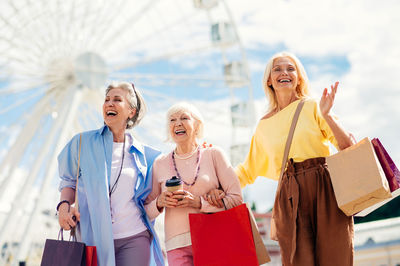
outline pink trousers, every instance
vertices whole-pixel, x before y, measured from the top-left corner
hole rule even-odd
[[[184,247],[171,250],[167,252],[167,257],[169,266],[193,266],[193,262],[192,247],[190,246],[186,246],[188,247]]]

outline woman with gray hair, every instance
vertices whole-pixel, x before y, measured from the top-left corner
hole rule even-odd
[[[167,138],[176,144],[175,149],[169,153],[161,156],[155,160],[153,170],[153,189],[146,202],[146,209],[150,219],[155,219],[165,208],[165,241],[169,266],[184,265],[193,265],[189,219],[189,213],[207,213],[216,212],[238,206],[243,202],[238,178],[228,160],[221,149],[216,147],[206,147],[198,144],[203,135],[203,119],[199,111],[193,105],[186,103],[178,103],[170,108],[167,113]],[[208,192],[219,187],[225,193],[214,202],[215,206],[209,203],[207,199],[203,198]],[[178,186],[179,190],[171,189],[171,185]]]
[[[96,246],[97,252],[98,264],[110,266],[150,265],[150,257],[154,257],[157,265],[164,265],[163,258],[154,228],[144,209],[144,201],[150,192],[152,184],[152,169],[153,161],[161,152],[141,143],[127,130],[137,125],[144,116],[146,108],[144,101],[140,93],[131,83],[123,82],[110,84],[106,90],[103,108],[104,125],[100,129],[84,132],[73,137],[58,156],[59,172],[61,180],[59,188],[61,192],[60,201],[56,208],[59,214],[59,224],[65,230],[69,230],[76,226],[79,221],[82,242],[90,246]],[[78,193],[79,210],[71,206],[75,200],[75,193]],[[155,256],[150,256],[150,249],[151,245]],[[76,177],[77,173],[79,182],[77,183]]]

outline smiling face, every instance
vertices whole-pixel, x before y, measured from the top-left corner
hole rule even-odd
[[[279,57],[274,59],[270,75],[267,82],[267,85],[270,86],[272,85],[273,89],[277,92],[290,90],[295,92],[297,87],[299,83],[299,78],[296,66],[293,60],[288,57]]]
[[[106,124],[108,127],[118,129],[126,129],[127,120],[135,115],[136,110],[131,107],[127,99],[128,91],[120,88],[112,88],[107,94],[103,106],[103,117]]]
[[[173,114],[169,116],[169,133],[173,140],[176,144],[191,143],[196,143],[196,132],[198,123],[189,112],[185,111],[180,111]]]

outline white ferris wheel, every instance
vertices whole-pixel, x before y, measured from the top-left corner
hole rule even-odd
[[[231,158],[234,164],[240,159],[245,145],[238,140],[238,135],[248,131],[253,122],[248,118],[253,116],[252,91],[246,57],[237,29],[227,4],[224,0],[154,0],[136,1],[116,0],[3,0],[0,4],[0,195],[0,264],[10,265],[38,256],[45,239],[44,231],[57,231],[54,214],[54,204],[57,200],[57,168],[56,155],[69,139],[79,131],[97,128],[102,122],[100,111],[105,86],[112,80],[122,80],[133,81],[143,92],[150,112],[158,108],[165,109],[175,101],[186,99],[191,95],[208,100],[218,97],[230,97],[231,120],[225,121],[227,127],[231,128]],[[147,133],[144,125],[145,134],[151,137],[151,129]],[[218,112],[220,107],[216,106],[214,112]]]

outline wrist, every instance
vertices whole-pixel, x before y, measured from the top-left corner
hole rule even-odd
[[[196,200],[197,201],[197,205],[198,209],[201,209],[202,205],[201,200],[201,196],[198,196]]]
[[[157,197],[156,202],[156,207],[159,212],[161,212],[163,208],[162,205],[161,207],[159,203],[160,197]]]
[[[329,112],[330,113],[322,114],[322,116],[325,120],[329,120],[333,119],[333,117],[331,113]]]
[[[67,200],[63,200],[61,201],[57,204],[56,211],[58,212],[61,207],[64,206],[68,205],[68,211],[70,207],[70,202]]]

